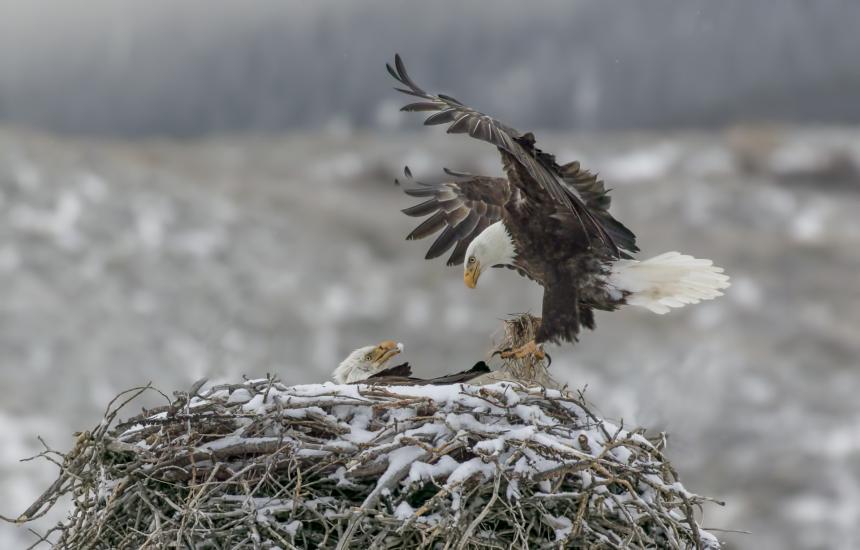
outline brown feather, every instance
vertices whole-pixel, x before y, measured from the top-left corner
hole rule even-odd
[[[441,211],[438,211],[415,228],[406,238],[406,240],[415,240],[424,238],[439,231],[441,228],[446,226],[445,212]]]
[[[453,246],[456,241],[456,235],[455,228],[449,225],[445,227],[445,228],[436,240],[435,240],[426,254],[425,259],[433,259],[440,256]]]
[[[471,240],[464,239],[458,240],[458,242],[453,251],[447,260],[446,265],[451,266],[460,265],[464,262],[465,258],[465,254],[469,244]]]
[[[433,198],[403,210],[407,215],[416,216],[433,214],[407,235],[408,240],[423,238],[445,228],[427,252],[427,259],[438,257],[454,246],[454,250],[448,260],[448,265],[456,265],[462,262],[469,243],[482,231],[492,223],[501,219],[504,204],[510,195],[510,184],[503,178],[493,178],[482,176],[464,176],[456,181],[433,184],[427,184],[427,189],[403,189],[410,196],[432,196]],[[446,172],[450,174],[462,174],[451,171]]]
[[[438,209],[439,205],[438,201],[434,198],[433,198],[416,205],[400,210],[406,215],[414,217],[418,217],[427,215]]]

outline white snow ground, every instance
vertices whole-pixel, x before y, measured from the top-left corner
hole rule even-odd
[[[402,240],[415,223],[397,210],[415,203],[391,183],[406,161],[420,179],[438,178],[442,166],[479,172],[497,166],[490,147],[432,132],[406,136],[325,135],[207,140],[203,142],[107,142],[65,139],[8,129],[0,131],[0,441],[0,515],[17,515],[50,481],[54,470],[44,463],[16,461],[39,450],[37,433],[60,450],[71,446],[71,433],[97,422],[108,400],[121,389],[151,380],[162,389],[185,388],[204,375],[217,382],[276,372],[287,382],[323,381],[349,350],[385,339],[404,341],[416,372],[428,376],[469,367],[490,348],[489,337],[506,313],[540,309],[540,290],[507,270],[484,275],[476,292],[465,288],[458,268],[421,260],[430,243]],[[575,156],[612,179],[615,213],[639,235],[645,257],[671,249],[713,259],[734,278],[726,297],[659,317],[632,310],[598,315],[598,331],[584,334],[578,346],[552,349],[554,375],[586,391],[604,416],[671,432],[670,453],[688,489],[728,501],[725,510],[711,510],[708,526],[750,530],[753,535],[723,535],[732,548],[860,548],[860,281],[860,130],[769,130],[715,134],[551,136],[540,141],[566,161]],[[16,548],[29,538],[25,530],[0,523],[0,548]]]

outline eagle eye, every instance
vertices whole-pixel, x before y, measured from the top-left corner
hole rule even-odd
[[[372,359],[372,355],[373,354],[369,353],[365,355],[364,360],[369,361]]]
[[[476,258],[473,256],[472,256],[468,258],[468,263],[470,264],[474,264],[476,262]]]

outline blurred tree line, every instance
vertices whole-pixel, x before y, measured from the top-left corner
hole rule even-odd
[[[113,0],[71,0],[61,3],[38,0],[0,0],[0,122],[95,134],[191,136],[215,132],[283,131],[328,125],[386,127],[403,123],[394,114],[395,98],[382,65],[397,51],[404,55],[419,84],[444,91],[523,128],[643,128],[723,125],[746,120],[839,123],[860,123],[860,32],[860,2],[834,0],[720,0],[649,0],[434,1],[425,3],[371,0],[356,2],[283,0],[117,2]]]

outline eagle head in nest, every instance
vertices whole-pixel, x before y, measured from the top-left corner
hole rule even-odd
[[[346,384],[366,379],[376,373],[384,370],[389,360],[403,351],[404,347],[402,343],[396,343],[390,340],[386,340],[375,346],[367,346],[359,348],[348,355],[333,372],[333,379],[340,384]]]

